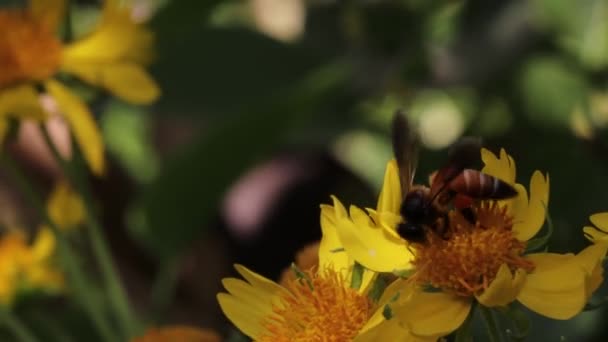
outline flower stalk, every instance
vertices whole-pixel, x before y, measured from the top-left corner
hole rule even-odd
[[[82,305],[84,310],[89,316],[95,328],[104,341],[112,342],[117,340],[103,312],[100,308],[89,295],[89,288],[91,287],[77,262],[78,258],[71,248],[66,238],[61,230],[49,216],[42,201],[38,195],[38,193],[19,169],[16,163],[4,152],[0,157],[0,162],[22,193],[39,214],[44,222],[50,227],[58,243],[58,251],[61,262],[68,276],[70,284],[75,296]]]
[[[23,342],[39,342],[39,340],[31,333],[29,328],[12,312],[6,309],[0,309],[0,324],[6,327],[13,335],[18,341]]]
[[[105,288],[106,293],[124,334],[128,338],[132,338],[138,333],[136,322],[134,318],[125,289],[119,279],[118,274],[104,236],[102,232],[102,226],[98,220],[93,208],[93,198],[91,192],[84,179],[81,172],[75,162],[69,162],[63,159],[50,137],[45,127],[41,125],[40,128],[43,133],[44,141],[50,149],[55,160],[60,167],[64,174],[72,183],[74,187],[81,195],[85,206],[86,218],[88,226],[87,231],[95,258],[100,267]]]

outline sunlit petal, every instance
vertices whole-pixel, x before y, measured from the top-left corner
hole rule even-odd
[[[402,241],[396,242],[392,239],[388,239],[384,229],[374,226],[369,218],[365,218],[365,213],[359,209],[354,209],[350,211],[355,215],[356,222],[345,216],[341,218],[337,218],[336,226],[340,240],[344,248],[349,255],[364,266],[376,272],[393,272],[391,271],[410,268],[413,256],[409,251],[406,244]],[[338,201],[335,207],[341,206]]]
[[[339,238],[336,226],[335,210],[333,206],[325,205],[321,205],[321,222],[322,238],[320,242],[319,253],[319,268],[322,269],[332,267],[337,271],[339,271],[345,275],[352,266],[352,262],[349,261],[348,255],[343,248]]]
[[[393,159],[387,163],[382,189],[379,196],[377,207],[377,211],[380,213],[387,212],[394,213],[398,213],[399,211],[402,199],[401,187],[400,183],[398,167],[396,161]]]

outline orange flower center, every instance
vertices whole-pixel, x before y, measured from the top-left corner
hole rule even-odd
[[[53,75],[59,67],[61,55],[61,43],[55,36],[51,28],[39,21],[28,11],[21,9],[12,9],[8,10],[0,10],[0,58],[0,89],[15,83],[25,81],[38,81],[46,79]]]
[[[445,237],[429,232],[427,236],[427,243],[416,245],[416,257],[414,261],[416,272],[412,279],[419,283],[429,285],[462,296],[471,296],[483,292],[495,278],[501,265],[506,264],[513,272],[520,267],[531,273],[535,266],[523,256],[527,243],[517,240],[514,236],[512,230],[512,218],[506,212],[506,207],[501,207],[495,202],[485,202],[472,208],[477,220],[473,225],[458,212],[454,210],[449,213],[449,233]]]
[[[264,320],[263,325],[267,333],[259,339],[260,342],[315,341],[351,341],[368,321],[373,312],[373,305],[368,297],[351,288],[346,284],[342,275],[332,269],[327,269],[322,272],[306,272],[308,279],[299,279],[291,280],[286,286],[290,293],[282,298],[281,305],[274,307],[274,314]]]

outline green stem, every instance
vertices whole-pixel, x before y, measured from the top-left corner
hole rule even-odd
[[[9,175],[13,180],[26,198],[40,215],[43,220],[51,229],[57,241],[57,246],[60,259],[69,279],[71,289],[85,311],[91,319],[95,328],[104,341],[117,341],[108,322],[105,320],[103,312],[99,309],[88,295],[88,285],[86,279],[77,262],[77,257],[72,251],[67,240],[59,228],[50,218],[42,201],[37,195],[37,193],[17,166],[15,162],[5,153],[0,155],[0,161]]]
[[[163,318],[163,316],[172,300],[174,296],[179,272],[179,257],[173,257],[161,263],[152,291],[151,299],[152,305],[152,319],[154,323],[159,323]]]
[[[0,320],[1,324],[8,328],[17,339],[18,341],[25,342],[38,342],[39,340],[33,335],[25,324],[12,312],[7,309],[0,309]]]
[[[485,307],[479,304],[481,315],[485,324],[489,339],[490,342],[500,342],[501,340],[498,325],[492,313],[491,309]]]
[[[80,171],[74,164],[63,159],[51,139],[45,127],[40,126],[46,143],[51,150],[54,158],[61,168],[66,177],[72,182],[72,184],[82,197],[85,207],[88,226],[87,232],[89,237],[94,256],[99,264],[108,298],[117,316],[118,321],[121,326],[123,331],[127,338],[132,338],[138,333],[135,318],[130,307],[129,301],[124,288],[119,278],[111,255],[107,246],[106,240],[102,232],[102,226],[98,220],[94,210],[93,197],[86,181]]]

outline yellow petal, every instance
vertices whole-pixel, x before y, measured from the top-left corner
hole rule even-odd
[[[482,147],[481,154],[482,160],[485,165],[481,171],[485,173],[491,175],[500,179],[510,184],[515,184],[516,168],[515,163],[512,157],[508,155],[504,149],[501,149],[499,158],[490,151]]]
[[[391,336],[392,333],[396,336],[403,336],[403,338],[394,338],[392,339],[410,341],[409,336],[411,335],[403,323],[397,319],[392,319],[388,321],[384,318],[384,308],[386,304],[393,304],[399,298],[408,298],[414,291],[412,284],[405,279],[399,278],[387,286],[379,300],[378,299],[377,309],[360,331],[356,341],[374,341],[383,340],[385,336]]]
[[[574,262],[576,257],[570,254],[566,255],[547,253],[539,253],[526,256],[536,266],[535,270],[527,275],[525,283],[517,297],[520,302],[531,310],[550,318],[557,319],[568,319],[579,313],[583,308],[587,300],[586,295],[586,272],[578,262]]]
[[[258,289],[262,290],[265,294],[270,296],[274,296],[278,294],[286,293],[288,292],[284,288],[272,281],[256,273],[241,265],[237,264],[234,266],[238,273],[253,286]]]
[[[49,265],[38,265],[40,264],[28,267],[24,270],[25,276],[24,282],[26,282],[25,286],[52,292],[57,292],[63,290],[65,287],[65,282],[63,273]]]
[[[608,233],[608,212],[603,212],[605,213],[599,213],[591,215],[589,219],[597,228],[604,232]]]
[[[393,319],[397,319],[401,321],[408,327],[412,334],[422,337],[435,337],[447,335],[460,327],[470,312],[471,306],[471,300],[441,292],[432,293],[420,291],[411,295],[407,300],[391,306],[393,313]]]
[[[55,248],[56,244],[55,237],[52,231],[47,227],[41,227],[31,248],[32,254],[35,261],[42,262],[46,260],[52,256],[55,252]]]
[[[223,279],[222,282],[229,294],[225,293],[220,293],[216,296],[222,310],[228,319],[240,330],[251,338],[256,339],[262,334],[263,330],[261,322],[273,312],[273,305],[280,305],[279,297],[288,291],[273,282],[240,265],[235,265],[235,269],[248,281],[232,278]]]
[[[32,86],[26,85],[21,85],[0,90],[0,118],[12,117],[20,119],[28,118],[41,121],[46,119],[46,114],[41,107],[39,103],[39,98],[37,92]]]
[[[393,159],[387,163],[382,189],[378,200],[377,209],[378,212],[383,213],[381,212],[399,213],[402,198],[398,167],[396,161]]]
[[[105,88],[114,95],[128,102],[136,104],[149,104],[156,100],[160,95],[160,89],[156,83],[144,69],[143,67],[137,64],[129,62],[117,62],[101,64],[95,63],[74,63],[63,66],[64,71],[72,73],[76,75],[83,80],[93,85]]]
[[[352,262],[349,262],[348,254],[343,249],[336,228],[336,220],[334,207],[327,205],[321,205],[321,224],[322,236],[319,248],[319,269],[332,268],[337,271],[341,272],[345,276],[352,266]]]
[[[396,270],[411,268],[411,263],[413,256],[407,248],[406,242],[400,241],[397,242],[385,233],[384,229],[374,226],[365,213],[360,209],[353,207],[350,214],[354,215],[353,220],[342,214],[336,215],[336,226],[341,243],[348,254],[355,260],[364,266],[376,272],[392,272]],[[337,212],[345,212],[341,203],[336,199],[333,206],[337,208]]]
[[[475,297],[481,304],[487,307],[504,306],[514,301],[523,286],[525,282],[526,274],[525,270],[521,269],[517,269],[514,277],[509,268],[505,263],[499,269],[495,279],[490,284],[488,288],[480,295]]]
[[[541,172],[535,171],[532,176],[530,183],[530,196],[527,207],[514,206],[512,214],[514,223],[513,228],[516,237],[521,241],[526,241],[533,237],[541,229],[546,217],[546,210],[549,202],[549,176],[543,176]]]
[[[52,80],[48,80],[45,84],[47,91],[54,97],[66,120],[69,124],[86,161],[93,172],[98,175],[102,174],[104,170],[104,148],[101,135],[91,113],[85,104],[75,95],[70,92],[70,90],[57,81]]]
[[[384,229],[386,233],[396,241],[402,240],[396,230],[398,224],[403,222],[402,216],[399,214],[385,211],[380,213],[368,208],[367,211],[375,223],[376,221],[376,226],[380,226]]]
[[[63,17],[65,9],[65,0],[29,0],[29,8],[31,12],[36,17],[38,21],[43,23],[48,28],[53,31],[57,30],[59,24]]]
[[[249,337],[255,340],[259,338],[264,332],[264,330],[261,324],[261,319],[265,316],[260,316],[260,311],[245,305],[240,299],[225,293],[220,293],[216,296],[222,311],[229,320],[242,332]]]
[[[586,295],[588,300],[601,284],[603,279],[603,259],[605,258],[608,248],[608,242],[604,241],[601,241],[586,248],[578,254],[576,256],[574,260],[582,266],[586,273]]]
[[[272,306],[273,294],[268,293],[261,289],[255,287],[243,280],[234,278],[226,278],[222,280],[222,284],[228,293],[241,302],[241,306],[246,307],[251,311],[256,313],[257,316],[261,319],[271,314],[272,312]]]
[[[602,232],[604,231],[599,230],[595,227],[591,226],[585,226],[583,229],[584,236],[590,241],[594,243],[596,243],[602,241],[607,241],[608,243],[608,233]]]
[[[419,337],[412,334],[402,322],[396,319],[392,319],[390,320],[385,320],[380,324],[371,329],[364,330],[352,341],[357,342],[365,342],[388,341],[426,342],[433,342],[437,341],[437,337]]]
[[[47,202],[47,211],[51,219],[62,229],[69,229],[77,226],[83,223],[86,215],[83,201],[77,193],[72,190],[68,183],[62,182],[56,183],[56,185]]]
[[[368,293],[370,289],[371,290],[378,275],[379,274],[375,272],[368,269],[365,269],[362,276],[361,285],[358,292],[361,293]]]
[[[65,67],[74,64],[86,63],[91,64],[104,64],[121,61],[126,62],[133,62],[141,64],[149,62],[152,56],[152,49],[154,37],[151,31],[133,21],[131,15],[131,9],[127,7],[120,7],[116,1],[105,1],[105,6],[99,23],[93,32],[84,38],[71,43],[63,49],[63,60],[62,65]]]

